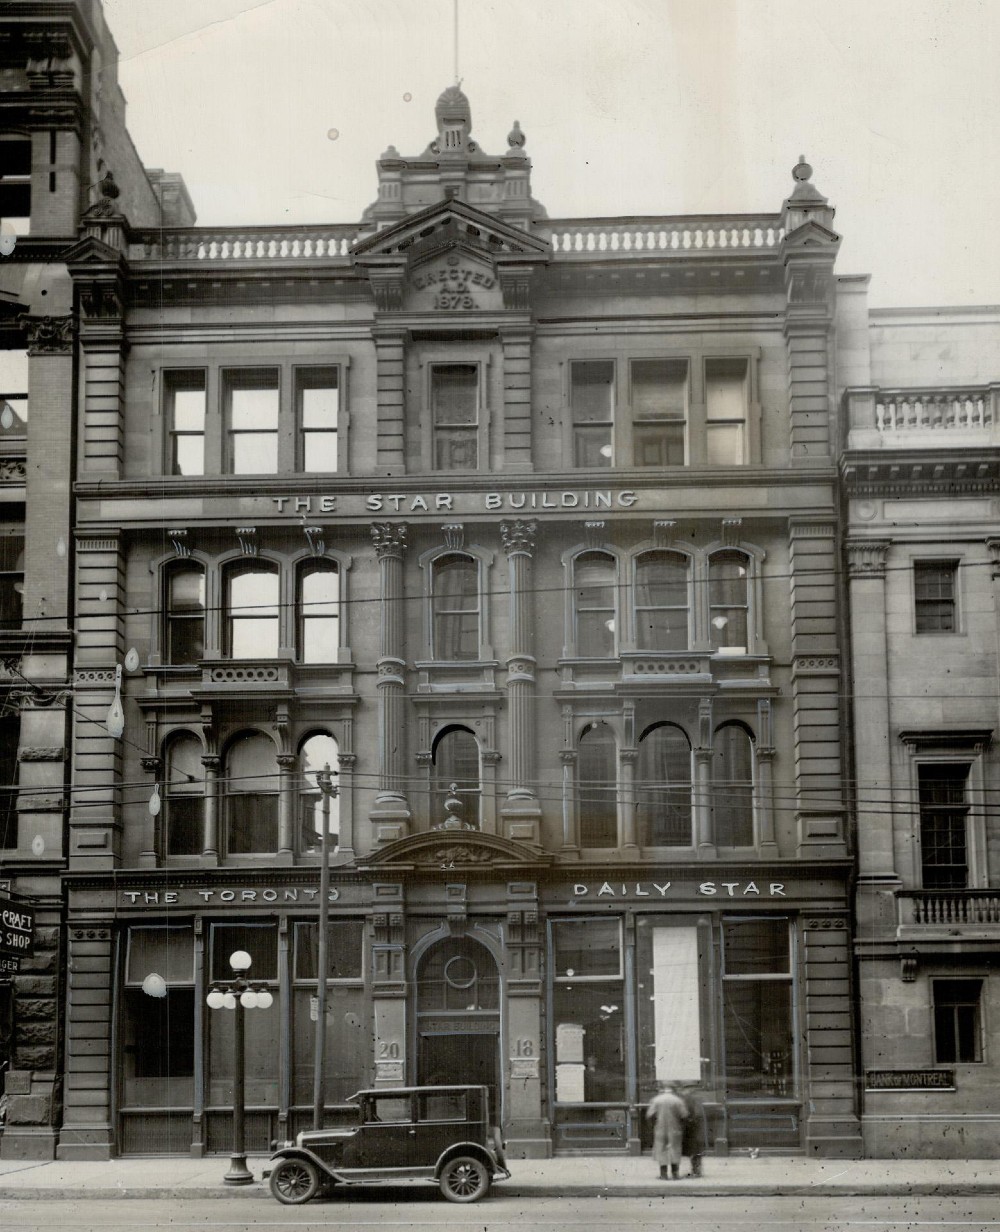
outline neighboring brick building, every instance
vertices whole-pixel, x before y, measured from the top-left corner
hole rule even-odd
[[[0,13],[0,214],[3,242],[0,264],[0,744],[0,893],[34,905],[36,916],[34,955],[23,959],[18,975],[0,971],[0,1065],[6,1069],[7,1112],[0,1153],[5,1158],[52,1158],[60,1120],[64,951],[62,873],[65,863],[68,716],[72,708],[73,599],[70,582],[77,363],[74,292],[67,261],[85,211],[97,196],[94,186],[113,165],[122,207],[136,224],[194,221],[179,178],[142,170],[123,125],[124,102],[116,83],[117,54],[97,2],[12,1]],[[108,1085],[107,1057],[90,1067]],[[160,194],[174,198],[161,209]]]
[[[853,662],[858,834],[857,951],[860,979],[865,1151],[870,1155],[993,1157],[997,1154],[1000,1006],[995,969],[1000,930],[1000,834],[996,822],[1000,769],[997,761],[1000,540],[998,513],[1000,485],[1000,311],[994,309],[865,311],[862,279],[843,283],[841,334],[852,339],[843,367],[846,446],[842,459]]]

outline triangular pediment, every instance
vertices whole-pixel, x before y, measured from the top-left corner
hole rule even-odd
[[[398,871],[405,868],[445,871],[488,871],[492,869],[509,869],[551,863],[551,856],[512,840],[474,830],[449,830],[439,829],[407,836],[358,859],[358,866],[367,869],[392,869]]]
[[[63,259],[67,265],[73,265],[79,267],[85,267],[89,265],[99,265],[118,264],[121,260],[121,252],[93,236],[85,236],[65,252]]]
[[[548,243],[483,211],[455,199],[445,199],[359,242],[353,249],[353,255],[364,260],[393,258],[410,260],[418,253],[421,258],[457,246],[495,258],[503,258],[528,261],[546,259],[550,253]]]
[[[785,236],[784,245],[785,249],[797,249],[820,247],[826,248],[832,244],[839,244],[841,236],[814,220],[810,219]]]

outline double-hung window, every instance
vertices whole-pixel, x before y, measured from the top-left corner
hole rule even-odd
[[[196,664],[204,655],[205,623],[205,572],[201,566],[190,564],[173,567],[166,575],[166,662],[172,665]]]
[[[338,657],[340,637],[340,575],[336,562],[319,562],[302,566],[299,575],[298,614],[299,618],[298,641],[298,657],[302,663],[335,663]]]
[[[233,567],[227,575],[227,653],[233,659],[277,657],[279,644],[279,576],[277,567],[261,562],[252,562]]]
[[[649,651],[684,651],[689,646],[689,559],[680,553],[665,551],[651,551],[643,554],[635,562],[634,593],[635,638],[638,649]]]
[[[616,604],[615,600],[616,562],[611,555],[598,551],[582,553],[574,561],[574,593],[576,652],[579,657],[607,658],[614,655],[616,643]]]
[[[935,979],[931,981],[933,1000],[934,1034],[935,1064],[974,1063],[983,1061],[981,1007],[983,980],[979,978]]]
[[[615,365],[613,360],[579,360],[570,364],[570,398],[573,438],[574,467],[582,468],[610,467],[613,463]]]
[[[278,368],[227,370],[224,377],[225,406],[228,436],[228,471],[233,474],[273,474],[278,470],[278,434],[280,381]]]
[[[164,377],[165,407],[169,441],[169,469],[171,474],[188,476],[205,474],[206,373],[202,370],[170,370]]]
[[[11,134],[0,138],[0,216],[12,227],[16,235],[27,236],[30,232],[32,142],[30,137]],[[51,141],[55,140],[55,131],[50,129]],[[54,163],[54,149],[49,149]]]
[[[687,461],[688,381],[688,364],[686,359],[633,359],[630,366],[633,450],[634,464],[638,467],[683,466]]]
[[[915,632],[919,634],[955,632],[957,628],[957,592],[958,562],[952,560],[914,561],[914,592]]]
[[[578,748],[577,775],[580,845],[585,848],[609,848],[618,846],[618,820],[617,797],[618,770],[617,744],[614,732],[608,724],[598,721],[587,726],[581,734]]]
[[[747,423],[749,404],[749,377],[748,360],[740,358],[710,358],[705,360],[704,377],[705,382],[706,458],[708,464],[728,466],[744,464],[747,460]]]
[[[969,885],[969,846],[968,823],[969,808],[967,789],[970,767],[968,763],[933,762],[918,764],[918,794],[921,850],[922,884],[924,889],[961,889]]]
[[[477,660],[480,653],[480,618],[479,563],[474,557],[457,552],[443,555],[433,561],[431,574],[432,632],[432,652],[436,661]]]
[[[339,370],[335,368],[297,369],[295,380],[297,412],[300,436],[300,470],[309,473],[335,473],[338,469],[338,424],[340,403]]]
[[[433,430],[433,465],[435,470],[477,470],[479,462],[480,366],[473,363],[444,363],[432,365],[430,372],[430,395]]]
[[[24,536],[20,533],[5,533],[0,526],[0,629],[20,629],[22,622],[23,595],[24,585]]]
[[[204,768],[201,760],[203,749],[201,741],[190,733],[181,733],[172,739],[167,749],[166,766],[166,794],[164,823],[166,856],[200,855],[204,849],[204,807],[205,795]]]
[[[713,553],[709,560],[709,605],[710,639],[713,651],[723,654],[744,654],[748,649],[750,603],[749,599],[750,559],[742,550],[725,549]]]

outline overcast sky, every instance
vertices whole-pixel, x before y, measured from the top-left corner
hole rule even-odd
[[[552,217],[640,214],[776,212],[793,185],[789,172],[801,153],[815,167],[814,182],[837,209],[836,227],[844,237],[838,271],[872,274],[872,305],[1000,304],[1000,0],[459,0],[459,75],[472,106],[474,136],[486,153],[503,153],[512,120],[520,120],[533,166],[533,190]],[[129,127],[144,163],[182,173],[203,224],[355,221],[376,193],[375,159],[391,143],[404,155],[418,154],[435,134],[433,102],[453,78],[453,0],[103,0],[118,45]]]

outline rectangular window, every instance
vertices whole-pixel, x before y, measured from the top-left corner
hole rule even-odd
[[[122,1097],[124,1106],[191,1107],[194,1089],[194,936],[189,926],[150,927],[134,926],[128,929],[126,957],[126,986],[123,997],[123,1074]],[[153,997],[142,989],[143,980],[154,973],[162,977],[167,986],[165,996]]]
[[[556,1102],[560,1104],[604,1103],[623,1100],[625,1093],[624,987],[622,977],[620,922],[617,918],[553,921],[552,940],[554,978],[553,1015]]]
[[[229,472],[235,474],[276,474],[279,407],[279,371],[275,369],[245,369],[226,372],[224,378],[225,401],[229,438]]]
[[[699,931],[693,920],[676,919],[666,926],[662,916],[636,914],[636,956],[638,1052],[640,1100],[647,1103],[657,1091],[658,1083],[671,1080],[698,1082],[702,1074],[701,1059],[706,1050],[703,1034],[701,995],[702,970],[699,954]]]
[[[746,359],[707,359],[705,363],[706,437],[706,456],[708,464],[726,466],[743,464],[746,460],[746,426],[749,398],[748,383],[748,363]]]
[[[683,466],[687,460],[686,441],[688,390],[688,365],[686,360],[660,359],[633,360],[630,367],[634,462],[637,467]]]
[[[166,405],[165,412],[169,432],[170,473],[177,475],[204,475],[205,455],[206,378],[203,370],[188,371],[167,371],[164,380]]]
[[[268,923],[211,924],[211,959],[210,976],[211,980],[228,980],[234,977],[229,958],[234,952],[243,951],[251,956],[251,965],[245,975],[251,981],[276,981],[278,977],[278,938],[276,925]]]
[[[614,362],[609,360],[573,361],[570,372],[570,395],[573,436],[574,466],[584,468],[610,467],[613,462],[614,380]]]
[[[924,889],[955,889],[968,887],[968,805],[966,791],[970,764],[931,763],[918,765],[918,795],[920,820],[922,883]]]
[[[915,632],[919,634],[927,633],[954,632],[957,627],[957,561],[916,561],[914,565],[914,588]]]
[[[364,939],[364,925],[361,919],[330,920],[328,927],[329,980],[361,980]],[[295,979],[316,981],[318,968],[318,924],[306,922],[295,924]]]
[[[22,622],[22,612],[24,581],[24,538],[22,534],[14,533],[4,533],[0,529],[0,629],[20,629]]]
[[[0,141],[0,216],[12,227],[16,235],[25,236],[30,233],[32,144],[30,138],[9,137]]]
[[[296,374],[296,403],[301,442],[301,470],[310,473],[337,473],[338,467],[339,372],[337,368],[299,370]]]
[[[26,437],[29,405],[28,391],[29,361],[27,351],[23,349],[13,350],[1,349],[0,354],[0,441],[10,438],[18,439]],[[0,142],[0,154],[4,151]]]
[[[478,468],[479,382],[479,366],[475,364],[456,364],[435,364],[430,371],[430,392],[433,428],[433,465],[436,470],[474,470]]]
[[[244,976],[251,981],[268,983],[274,1000],[270,1008],[249,1010],[244,1016],[245,1040],[245,1098],[247,1105],[276,1105],[278,1101],[280,1061],[278,1025],[282,1017],[278,986],[278,932],[276,924],[211,924],[210,979],[231,980],[234,974],[229,961],[231,953],[242,950],[251,956],[251,965]],[[208,1033],[207,1065],[208,1069],[208,1103],[232,1109],[235,1052],[234,1013],[226,1010],[206,1010]]]
[[[973,1063],[983,1061],[981,1010],[983,980],[979,979],[936,979],[932,981],[935,1049],[934,1060],[936,1064]]]
[[[722,922],[723,984],[723,1025],[726,1084],[729,1096],[793,1097],[794,1093],[793,983],[791,965],[789,924],[786,919],[729,918]]]

